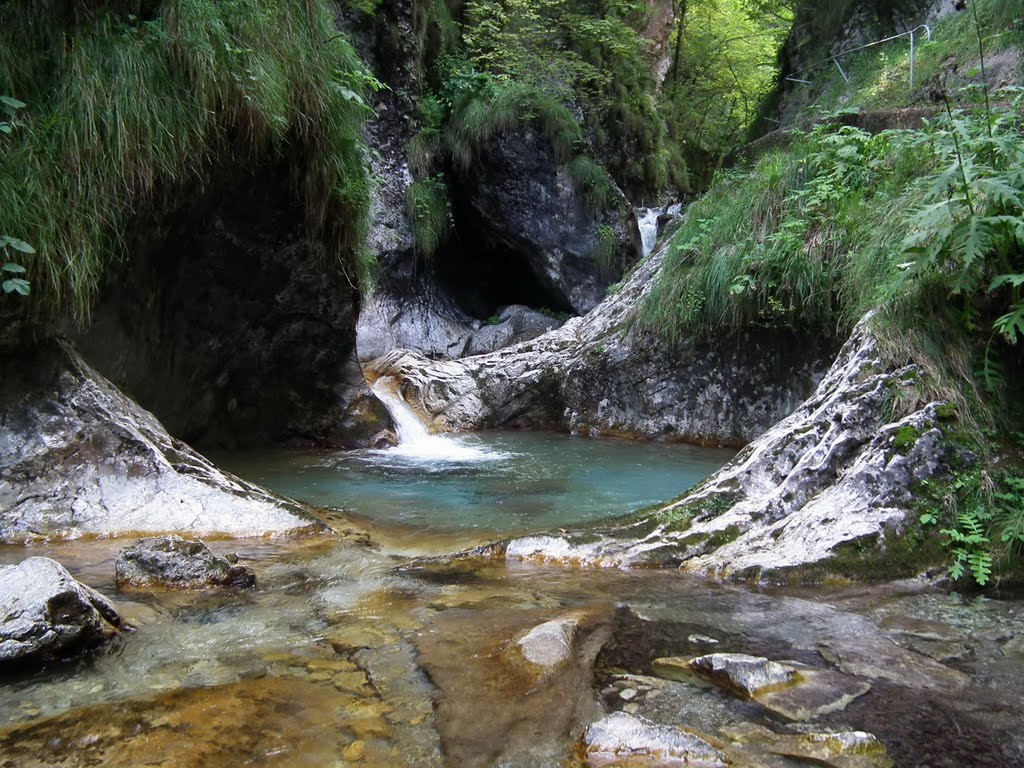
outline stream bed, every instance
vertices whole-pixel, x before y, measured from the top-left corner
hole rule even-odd
[[[679,765],[647,761],[589,762],[578,744],[585,727],[612,711],[705,733],[731,766],[1009,766],[1022,764],[1024,745],[1024,603],[948,594],[922,581],[873,586],[767,589],[717,583],[672,571],[568,568],[483,558],[432,557],[476,543],[482,533],[532,531],[554,524],[565,500],[577,500],[571,521],[588,520],[674,495],[729,456],[707,453],[689,481],[676,474],[684,448],[567,440],[514,434],[487,436],[472,445],[493,455],[477,463],[462,461],[424,477],[415,459],[369,454],[300,453],[242,457],[227,466],[284,493],[315,503],[354,508],[383,544],[371,547],[333,535],[209,542],[217,552],[235,552],[256,571],[257,588],[192,591],[116,588],[113,563],[125,540],[84,539],[23,547],[0,545],[0,563],[17,562],[29,554],[53,556],[82,581],[110,597],[135,630],[80,661],[6,678],[0,708],[0,766],[134,766],[324,766],[549,768],[589,765]],[[653,660],[716,652],[748,653],[845,676],[870,689],[842,708],[820,713],[808,722],[791,722],[708,683],[655,676]],[[799,756],[788,745],[813,733],[872,732],[886,752],[843,755],[830,763]],[[518,651],[525,634],[551,623],[573,627],[565,659],[542,668]],[[595,450],[577,474],[540,470],[566,458],[571,450]],[[624,492],[610,500],[594,487],[602,477]],[[630,478],[635,463],[654,470],[640,479]],[[393,523],[403,530],[401,546],[391,546]],[[606,467],[622,461],[622,477]]]

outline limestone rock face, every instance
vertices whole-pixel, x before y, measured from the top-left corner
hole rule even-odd
[[[171,437],[153,415],[139,407],[89,367],[69,345],[50,341],[15,358],[0,361],[0,539],[19,540],[50,536],[186,531],[195,534],[259,535],[322,525],[297,506],[220,470],[185,444]]]
[[[73,342],[88,364],[158,417],[170,433],[191,444],[229,448],[286,443],[362,448],[367,438],[387,423],[385,415],[364,386],[353,343],[359,297],[341,270],[331,269],[317,241],[309,236],[303,205],[289,193],[290,166],[286,163],[252,173],[218,174],[203,193],[183,192],[166,215],[142,214],[125,233],[126,259],[102,287],[89,330]]]
[[[867,542],[869,551],[882,553],[904,529],[914,484],[945,471],[951,449],[943,436],[940,403],[923,404],[905,416],[892,416],[892,393],[911,385],[916,372],[913,366],[894,367],[884,364],[867,318],[860,323],[813,394],[791,414],[753,440],[735,459],[690,493],[656,511],[595,528],[582,536],[538,536],[512,541],[505,547],[507,556],[623,565],[641,562],[680,564],[686,569],[721,576],[755,576],[766,571],[779,571],[829,560],[840,546],[855,541]]]
[[[631,310],[643,296],[660,267],[662,255],[656,252],[613,294],[583,318],[571,318],[564,325],[533,339],[490,353],[457,360],[434,360],[412,351],[396,350],[364,365],[373,371],[400,379],[404,398],[439,430],[521,427],[566,429],[578,433],[657,437],[739,445],[746,443],[793,411],[819,380],[834,352],[828,340],[795,337],[788,332],[745,335],[725,345],[698,344],[675,349],[655,339],[627,330]]]
[[[547,295],[548,307],[586,313],[603,299],[606,287],[639,257],[638,233],[631,209],[622,193],[616,190],[612,201],[599,211],[591,211],[578,194],[565,167],[558,162],[548,141],[532,127],[503,133],[488,142],[481,152],[477,166],[459,177],[456,204],[462,215],[459,226],[468,227],[490,250],[523,260]],[[612,238],[612,254],[604,268],[599,263],[599,225]]]
[[[251,568],[215,554],[203,541],[190,541],[177,536],[164,536],[142,539],[120,552],[115,562],[115,570],[118,583],[138,585],[157,584],[176,587],[190,588],[208,586],[254,587],[256,582],[255,575]]]
[[[92,648],[113,635],[123,626],[115,607],[99,593],[79,583],[56,561],[42,557],[29,557],[17,565],[0,566],[0,664],[65,657]]]

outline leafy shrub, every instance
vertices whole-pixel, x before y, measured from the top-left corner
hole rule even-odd
[[[324,0],[231,0],[168,0],[148,5],[145,18],[118,10],[123,4],[96,2],[84,13],[74,4],[40,4],[24,0],[0,3],[0,93],[11,93],[32,104],[24,111],[23,129],[6,139],[4,163],[0,164],[0,232],[20,232],[38,251],[25,261],[34,283],[34,310],[41,315],[86,315],[99,282],[118,254],[118,234],[135,209],[159,205],[162,193],[176,185],[201,183],[217,165],[253,165],[287,150],[301,161],[303,171],[293,182],[304,199],[310,230],[321,234],[340,264],[355,275],[365,275],[369,265],[362,250],[371,187],[360,126],[368,110],[364,94],[376,84],[344,37],[337,34],[332,4]]]

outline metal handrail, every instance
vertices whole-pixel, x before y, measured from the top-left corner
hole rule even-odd
[[[790,81],[807,84],[813,84],[809,80],[797,78],[796,75],[834,61],[845,81],[849,79],[838,60],[841,56],[856,52],[906,36],[910,36],[910,88],[914,87],[915,33],[922,29],[925,30],[927,40],[931,42],[931,28],[924,23],[906,32],[900,33],[853,48],[841,51],[827,58],[795,70],[783,79]]]

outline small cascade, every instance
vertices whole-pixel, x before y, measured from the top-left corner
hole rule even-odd
[[[638,208],[636,211],[636,217],[641,237],[642,251],[642,257],[645,258],[652,252],[656,243],[658,235],[658,222],[659,218],[662,213],[662,208]]]
[[[399,443],[397,447],[380,452],[394,457],[408,459],[418,462],[478,462],[504,458],[505,454],[470,445],[458,439],[431,433],[401,395],[398,389],[397,382],[392,376],[380,377],[372,386],[371,390],[387,409],[394,423]]]
[[[674,220],[682,214],[682,203],[677,202],[667,206],[646,208],[642,207],[635,209],[635,214],[641,238],[642,250],[642,257],[646,258],[654,249],[659,235],[659,223],[664,216]]]

